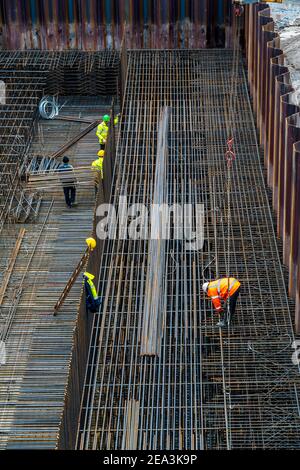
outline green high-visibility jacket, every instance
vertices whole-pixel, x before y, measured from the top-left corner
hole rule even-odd
[[[97,129],[96,134],[99,139],[99,143],[101,144],[105,144],[108,136],[109,128],[109,127],[105,121],[103,121],[103,122],[99,124]],[[119,121],[119,113],[114,119],[114,123],[115,127],[118,123]]]
[[[96,133],[97,136],[100,144],[105,144],[107,139],[108,135],[109,128],[105,122],[104,121],[98,125]]]

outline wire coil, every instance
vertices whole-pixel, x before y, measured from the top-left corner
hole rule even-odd
[[[59,113],[59,108],[56,97],[50,96],[44,96],[40,102],[39,106],[39,110],[40,116],[44,119],[51,120],[55,118]]]

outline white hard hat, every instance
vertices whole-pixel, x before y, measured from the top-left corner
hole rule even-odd
[[[207,282],[203,284],[202,288],[205,293],[207,293],[208,288],[209,284],[209,282]]]

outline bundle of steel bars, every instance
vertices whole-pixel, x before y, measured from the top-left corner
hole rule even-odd
[[[161,108],[171,106],[168,151],[168,170],[165,182],[169,205],[204,204],[204,249],[187,249],[187,237],[166,239],[162,262],[165,266],[163,297],[165,308],[165,324],[159,354],[151,357],[142,355],[141,339],[146,294],[147,268],[151,255],[149,239],[116,237],[105,242],[99,287],[102,303],[99,313],[95,314],[77,442],[78,448],[85,449],[154,449],[215,449],[300,448],[299,367],[292,362],[292,344],[294,339],[290,308],[270,208],[243,67],[239,61],[235,83],[235,107],[234,136],[236,159],[231,169],[230,188],[225,157],[228,125],[228,110],[232,88],[233,52],[228,50],[205,51],[130,51],[128,59],[127,85],[125,90],[122,123],[116,156],[116,167],[111,202],[116,206],[126,194],[128,206],[142,202],[149,210],[154,200],[157,145]],[[243,287],[232,326],[221,330],[216,325],[219,317],[213,313],[211,301],[204,297],[201,287],[204,281],[225,275],[229,272],[240,280]]]
[[[141,337],[141,355],[155,356],[160,354],[161,338],[163,334],[164,296],[165,255],[165,245],[166,241],[163,236],[164,224],[163,213],[160,209],[160,206],[167,203],[167,198],[168,190],[167,186],[168,156],[168,126],[170,109],[166,107],[162,112],[159,124],[158,140],[157,145],[157,154],[155,166],[155,177],[153,193],[153,202],[151,232],[151,238],[149,246],[149,251],[145,292],[145,302],[143,310],[142,339]]]
[[[0,64],[1,68],[9,69],[14,68],[28,68],[32,67],[44,70],[52,70],[57,68],[72,67],[79,69],[81,67],[87,71],[91,70],[96,62],[98,67],[104,69],[118,67],[119,59],[119,52],[110,50],[94,51],[85,51],[73,49],[68,51],[52,51],[30,50],[23,51],[19,50],[12,51],[6,50],[2,50],[0,56]]]

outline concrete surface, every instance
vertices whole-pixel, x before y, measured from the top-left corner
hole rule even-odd
[[[281,45],[286,57],[286,63],[290,70],[291,74],[292,83],[295,89],[294,100],[295,98],[295,103],[300,105],[300,0],[289,0],[282,4],[270,4],[271,10],[271,14],[275,21],[276,27],[281,39]]]

